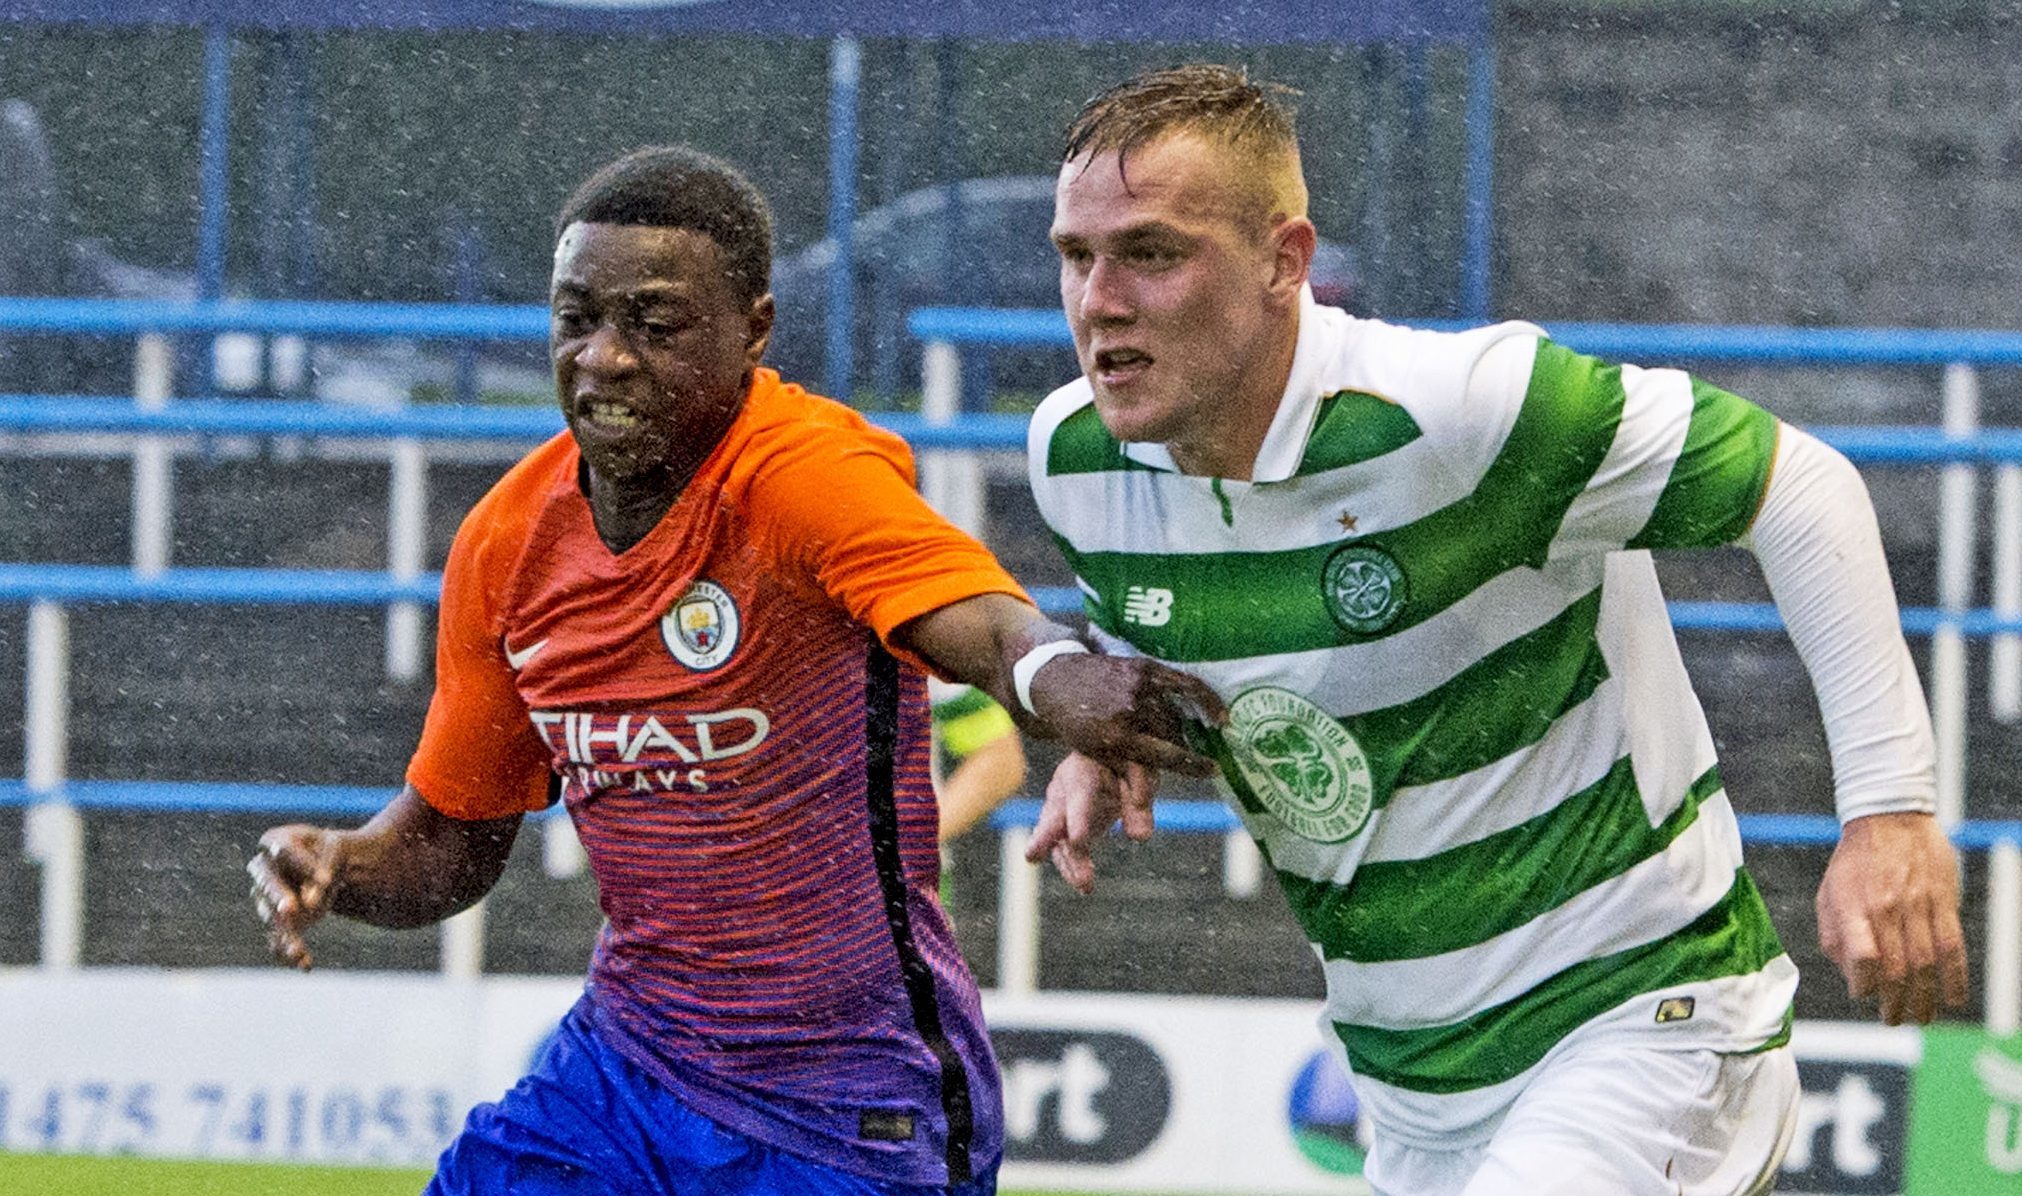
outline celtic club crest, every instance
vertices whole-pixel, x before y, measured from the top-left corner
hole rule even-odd
[[[1231,703],[1225,739],[1233,761],[1251,793],[1263,810],[1298,836],[1321,843],[1343,842],[1363,830],[1372,811],[1374,794],[1368,758],[1351,733],[1324,710],[1294,692],[1274,687],[1262,687],[1244,692]]]
[[[1391,554],[1369,545],[1347,545],[1330,555],[1323,570],[1323,596],[1330,614],[1342,628],[1360,634],[1375,634],[1392,626],[1403,609],[1407,596],[1406,577]]]

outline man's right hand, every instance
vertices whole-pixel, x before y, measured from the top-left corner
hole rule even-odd
[[[1158,774],[1135,763],[1126,764],[1120,773],[1079,752],[1070,753],[1060,764],[1049,783],[1041,813],[1026,851],[1027,862],[1036,863],[1050,856],[1059,875],[1084,896],[1094,889],[1094,870],[1091,852],[1092,843],[1120,819],[1126,835],[1137,842],[1147,840],[1154,831],[1153,799],[1158,785]]]
[[[329,912],[333,888],[342,870],[344,833],[298,823],[271,829],[262,836],[259,848],[247,865],[255,909],[267,929],[270,949],[277,961],[305,971],[313,967],[313,957],[303,937],[308,928]]]
[[[1215,776],[1220,768],[1213,758],[1187,748],[1184,727],[1189,721],[1217,727],[1227,720],[1225,705],[1213,688],[1199,678],[1145,657],[1093,653],[1060,655],[1042,665],[1031,680],[1032,709],[1069,747],[1113,772],[1163,770],[1201,777]]]
[[[1018,690],[1019,661],[1050,644],[1072,640],[1079,649],[1088,647],[1067,628],[1051,622],[1021,596],[988,592],[948,604],[901,624],[889,634],[893,645],[922,657],[942,676],[978,686],[1001,703],[1028,733],[1054,738],[1119,772],[1132,762],[1145,768],[1209,777],[1219,769],[1214,760],[1188,748],[1184,725],[1191,720],[1216,727],[1226,720],[1225,704],[1207,682],[1149,658],[1078,651],[1045,658],[1025,680],[1030,706]]]

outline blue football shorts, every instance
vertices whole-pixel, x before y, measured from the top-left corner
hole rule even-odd
[[[789,1153],[724,1127],[694,1111],[642,1069],[603,1042],[590,1027],[586,1006],[579,1003],[564,1019],[532,1071],[499,1101],[479,1104],[470,1112],[462,1132],[444,1152],[424,1196],[630,1196],[656,1193],[665,1196],[994,1196],[995,1168],[966,1184],[945,1188],[880,1181]]]

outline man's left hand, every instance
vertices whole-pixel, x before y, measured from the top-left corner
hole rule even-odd
[[[1958,910],[1960,884],[1957,854],[1934,817],[1928,814],[1907,812],[1868,815],[1846,823],[1816,898],[1821,946],[1846,977],[1852,997],[1863,1000],[1879,996],[1882,1018],[1889,1025],[1931,1022],[1940,1007],[1961,1008],[1969,998],[1966,952]]]
[[[1156,823],[1152,805],[1159,779],[1154,772],[1132,763],[1118,773],[1076,751],[1060,762],[1047,788],[1043,808],[1027,847],[1026,860],[1033,864],[1050,857],[1061,877],[1084,896],[1094,890],[1095,875],[1092,853],[1093,844],[1120,820],[1127,837],[1140,842],[1150,839]]]

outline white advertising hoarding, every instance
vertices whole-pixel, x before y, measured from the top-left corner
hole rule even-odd
[[[0,971],[0,1151],[429,1166],[476,1102],[497,1097],[515,1082],[581,989],[577,979],[492,977],[461,982],[425,975],[95,969],[78,972]],[[1005,1188],[1339,1196],[1367,1191],[1358,1176],[1367,1130],[1317,1025],[1318,1002],[1069,993],[984,997],[1004,1079],[1007,1143]],[[1807,1073],[1805,1101],[1783,1191],[1899,1192],[1905,1084],[1922,1045],[1916,1030],[1801,1023],[1795,1037]]]
[[[457,983],[430,976],[320,973],[306,977],[278,971],[93,970],[67,974],[0,972],[0,1148],[12,1151],[430,1165],[473,1103],[501,1094],[527,1067],[534,1049],[573,1001],[581,983],[567,980],[491,980]]]

